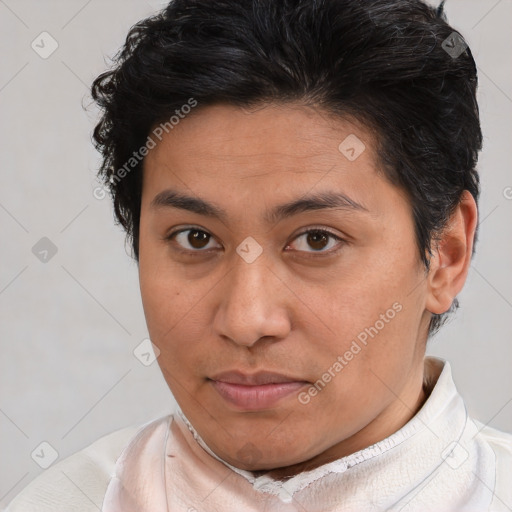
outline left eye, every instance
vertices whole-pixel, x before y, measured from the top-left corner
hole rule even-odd
[[[331,249],[337,243],[329,244],[329,239],[339,242],[345,241],[340,237],[326,230],[314,229],[303,232],[294,239],[297,240],[302,240],[302,244],[300,244],[299,251],[312,252],[318,252],[327,253],[332,251],[323,249]],[[314,249],[313,251],[308,251],[304,249],[308,246]]]

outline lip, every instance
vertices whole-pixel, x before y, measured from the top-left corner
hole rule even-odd
[[[269,408],[277,404],[282,399],[297,391],[304,386],[310,383],[299,378],[291,377],[281,374],[270,372],[261,372],[251,375],[242,373],[237,371],[219,373],[209,379],[213,387],[219,394],[222,398],[239,409],[246,410],[259,410]]]
[[[224,382],[231,384],[237,384],[249,386],[257,386],[269,384],[277,384],[293,382],[305,382],[303,379],[274,372],[262,371],[252,374],[246,374],[237,370],[229,371],[222,372],[210,377],[211,380]]]

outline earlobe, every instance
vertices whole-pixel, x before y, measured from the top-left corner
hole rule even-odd
[[[466,280],[471,260],[475,233],[477,224],[478,214],[476,202],[470,192],[465,190],[457,207],[451,216],[439,238],[433,252],[430,270],[427,278],[428,290],[426,305],[427,310],[435,314],[441,314],[449,310],[454,299],[462,289]]]

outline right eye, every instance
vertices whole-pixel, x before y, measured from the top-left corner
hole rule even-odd
[[[179,252],[194,253],[208,252],[213,247],[208,247],[209,242],[214,240],[212,235],[201,229],[193,227],[174,231],[165,237],[165,240],[174,245],[178,245]]]

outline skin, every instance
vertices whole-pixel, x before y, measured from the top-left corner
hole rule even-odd
[[[444,230],[427,276],[416,245],[411,207],[404,192],[390,183],[379,170],[373,133],[354,120],[330,117],[322,111],[297,104],[274,104],[251,110],[225,105],[198,108],[172,129],[145,158],[140,224],[139,269],[142,300],[151,340],[160,350],[158,363],[178,404],[206,443],[221,458],[240,469],[270,470],[275,479],[295,475],[362,449],[393,434],[415,415],[427,398],[423,386],[425,345],[430,314],[446,312],[467,278],[477,217],[476,204],[467,192]],[[251,374],[261,370],[277,372],[314,384],[350,347],[357,335],[372,325],[397,302],[403,307],[308,404],[301,403],[294,392],[266,410],[242,411],[227,403],[206,379],[219,372],[236,369]],[[368,211],[345,208],[311,210],[268,224],[263,213],[277,205],[320,191],[341,191]],[[214,203],[227,212],[223,220],[172,207],[152,207],[152,199],[167,188]],[[337,147],[349,134],[355,134],[367,147],[355,161],[349,161]],[[250,235],[264,250],[251,264],[242,259],[235,249]],[[329,230],[344,241],[327,236],[322,244],[301,233],[310,228]],[[200,243],[192,238],[195,229],[206,234]],[[192,229],[170,239],[164,239],[175,230]]]

